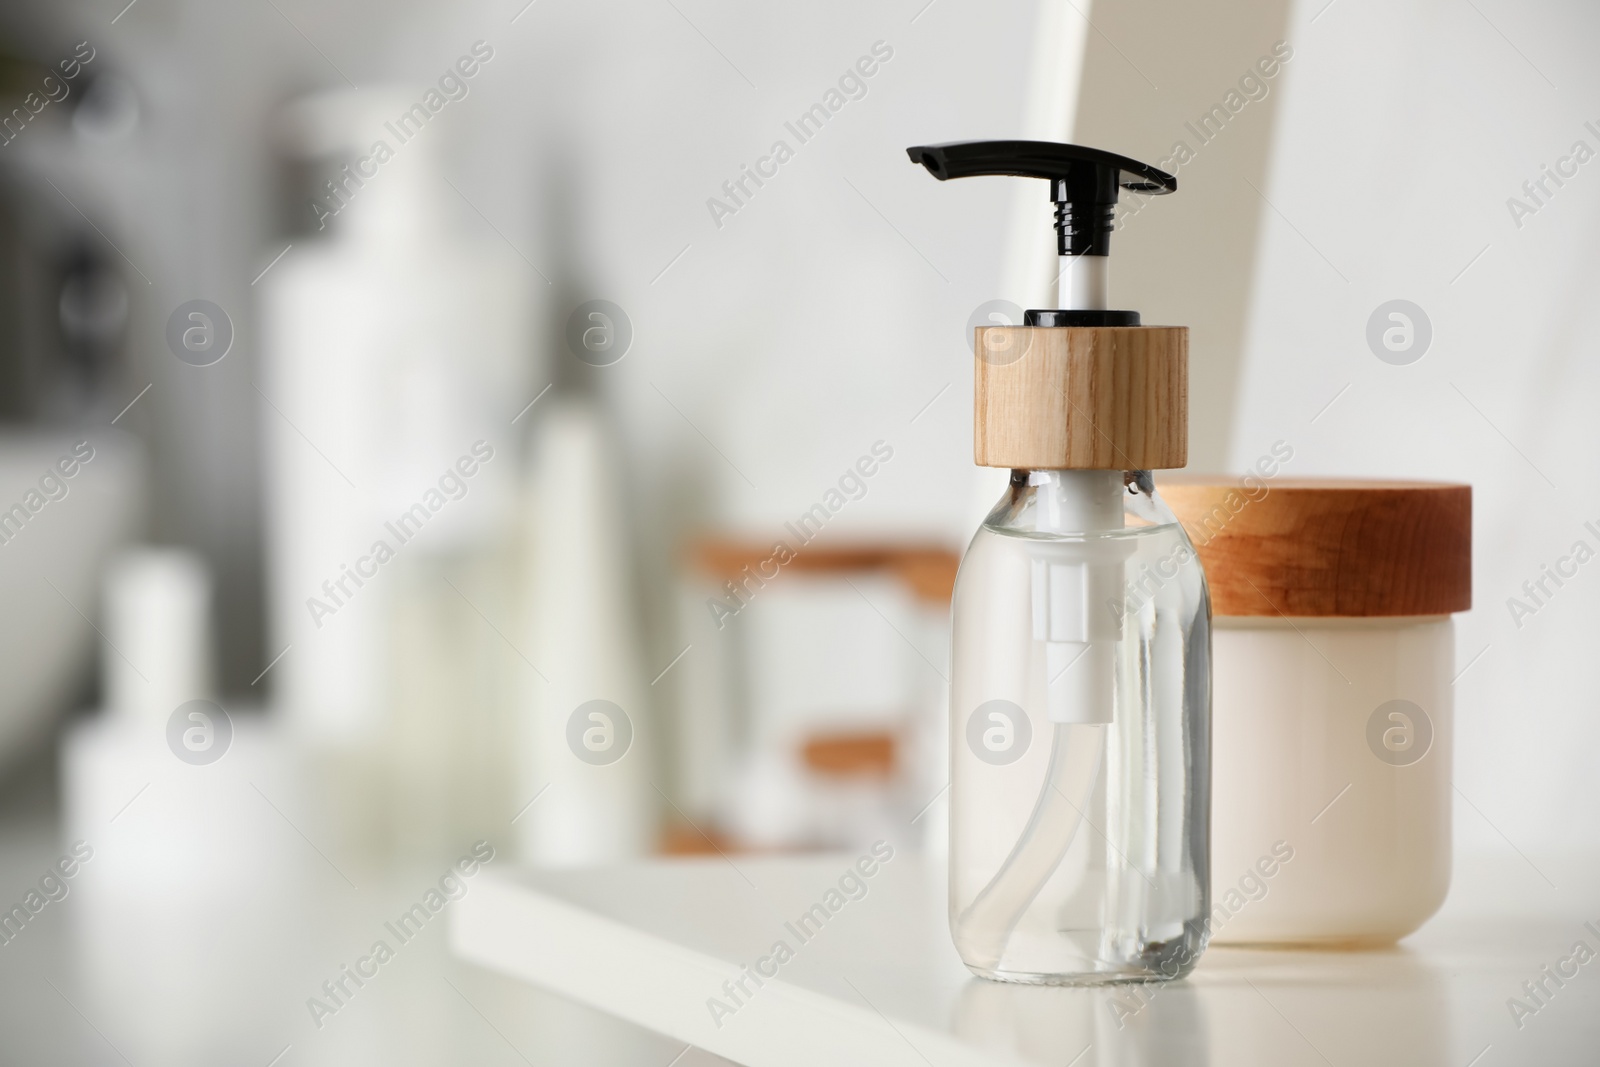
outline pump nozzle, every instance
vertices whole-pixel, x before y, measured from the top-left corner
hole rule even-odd
[[[907,148],[911,162],[923,165],[938,180],[978,176],[1014,176],[1046,179],[1051,181],[1051,198],[1057,205],[1058,255],[1108,255],[1114,208],[1121,188],[1156,196],[1177,191],[1177,178],[1145,163],[1098,149],[1051,142],[1010,140],[956,142]]]
[[[1092,148],[1052,142],[1009,140],[956,142],[907,148],[909,158],[940,180],[993,175],[1049,179],[1051,200],[1055,203],[1058,255],[1062,257],[1062,310],[1105,311],[1105,263],[1077,263],[1069,257],[1107,257],[1118,195],[1122,189],[1155,196],[1177,191],[1176,177],[1132,158]],[[1030,310],[1029,325],[1136,325],[1137,313],[1109,313],[1131,317],[1131,321],[1056,320]]]

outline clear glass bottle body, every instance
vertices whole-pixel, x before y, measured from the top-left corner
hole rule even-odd
[[[1183,529],[1156,494],[1148,472],[1035,471],[1014,471],[1008,492],[979,529],[960,566],[952,608],[950,926],[958,951],[973,973],[998,980],[1058,984],[1171,979],[1188,973],[1205,947],[1209,896],[1210,710],[1210,610],[1204,575]]]

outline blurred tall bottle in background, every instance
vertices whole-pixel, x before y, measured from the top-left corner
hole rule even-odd
[[[539,677],[526,676],[522,689],[521,786],[524,796],[538,798],[517,821],[519,855],[524,861],[549,866],[583,866],[636,858],[650,851],[655,842],[657,797],[649,782],[655,739],[647,684],[641,666],[619,464],[598,404],[580,395],[550,398],[534,431],[528,499],[528,533],[523,635]]]
[[[317,177],[304,210],[314,226],[262,280],[263,424],[266,428],[272,654],[283,656],[270,674],[276,704],[310,759],[314,779],[350,848],[417,857],[453,850],[473,835],[502,833],[512,810],[512,651],[498,633],[512,617],[521,453],[513,418],[531,395],[535,357],[531,320],[545,285],[505,243],[469,241],[453,224],[462,199],[441,173],[448,111],[417,129],[409,93],[340,91],[299,100],[283,116],[290,152]]]

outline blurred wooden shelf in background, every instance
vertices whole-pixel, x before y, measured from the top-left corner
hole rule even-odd
[[[784,574],[839,575],[868,572],[886,572],[900,579],[922,602],[949,605],[961,555],[941,545],[860,542],[833,546],[804,546],[797,550],[791,548],[792,558],[779,569],[779,578]],[[765,581],[775,581],[757,569],[774,556],[774,543],[703,535],[690,543],[686,557],[694,570],[718,581],[737,581],[748,569]]]

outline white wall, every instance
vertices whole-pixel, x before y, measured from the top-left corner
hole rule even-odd
[[[1368,4],[1306,0],[1296,5],[1286,34],[1297,54],[1286,75],[1267,197],[1276,208],[1265,216],[1231,460],[1240,469],[1280,437],[1295,446],[1292,473],[1456,479],[1474,486],[1474,609],[1458,621],[1458,668],[1481,654],[1456,684],[1457,841],[1466,849],[1494,850],[1515,866],[1526,852],[1556,885],[1563,883],[1560,860],[1537,858],[1553,850],[1598,847],[1600,721],[1594,697],[1600,666],[1592,652],[1600,625],[1600,563],[1589,563],[1535,615],[1514,624],[1506,599],[1580,539],[1600,550],[1600,538],[1582,525],[1600,517],[1600,461],[1594,417],[1600,370],[1592,356],[1600,335],[1590,309],[1600,263],[1600,162],[1590,162],[1519,229],[1505,202],[1580,139],[1600,152],[1600,137],[1583,123],[1600,117],[1600,74],[1592,60],[1600,9],[1574,2],[1542,5],[1538,13],[1500,2]],[[1368,317],[1379,304],[1398,297],[1420,304],[1433,324],[1433,344],[1417,363],[1392,367],[1373,356],[1364,337]],[[1528,873],[1530,890],[1549,891],[1541,879]]]
[[[964,340],[966,316],[994,292],[1005,232],[1006,184],[940,185],[906,159],[904,147],[925,141],[1014,133],[1020,121],[1025,68],[1009,59],[1032,26],[1031,4],[995,12],[959,4],[892,3],[795,6],[679,3],[710,43],[665,3],[621,4],[610,17],[582,8],[534,7],[517,25],[496,83],[483,85],[480,118],[510,124],[516,135],[480,138],[462,181],[485,211],[527,232],[532,256],[553,256],[568,239],[583,293],[617,301],[633,318],[638,341],[624,362],[592,377],[615,403],[647,509],[671,521],[646,525],[657,536],[709,517],[765,533],[808,508],[878,438],[895,448],[895,458],[837,523],[959,535],[970,472],[970,356]],[[818,100],[878,40],[894,54],[814,140],[802,146],[783,126]],[[781,138],[797,152],[734,216],[715,225],[706,201]],[[571,169],[560,192],[547,171],[528,184],[495,164],[503,144],[518,138],[526,155],[558,142]],[[558,237],[553,216],[569,211],[570,237]],[[911,420],[947,383],[951,388],[912,425]]]
[[[531,301],[551,304],[543,362],[608,399],[623,439],[654,620],[668,619],[662,584],[684,533],[709,520],[766,532],[809,507],[876,439],[890,442],[896,457],[836,523],[963,540],[970,532],[970,355],[963,339],[968,314],[996,293],[1009,204],[1006,181],[941,186],[904,157],[907,144],[1018,133],[1034,5],[997,8],[921,0],[876,4],[747,5],[726,0],[630,0],[593,4],[485,0],[450,4],[292,1],[241,7],[180,0],[142,0],[113,25],[89,10],[47,8],[41,40],[92,38],[106,67],[127,71],[146,103],[138,141],[106,154],[72,187],[105,231],[154,278],[138,282],[130,385],[157,384],[125,422],[154,443],[158,536],[198,545],[219,568],[229,685],[242,688],[273,655],[259,634],[259,423],[267,417],[252,387],[257,330],[252,280],[290,240],[278,227],[272,118],[284,101],[313,88],[395,82],[420,92],[480,38],[497,50],[464,99],[428,127],[458,147],[445,173],[472,205],[441,186],[439,206],[488,239],[508,241],[556,283]],[[234,352],[208,374],[175,364],[159,332],[175,304],[199,295],[222,303],[239,327]],[[597,296],[624,306],[637,332],[632,352],[616,366],[593,372],[565,353],[561,338],[567,308]],[[894,54],[812,142],[801,146],[784,128],[881,39]],[[705,202],[783,137],[797,154],[737,215],[715,226]]]

